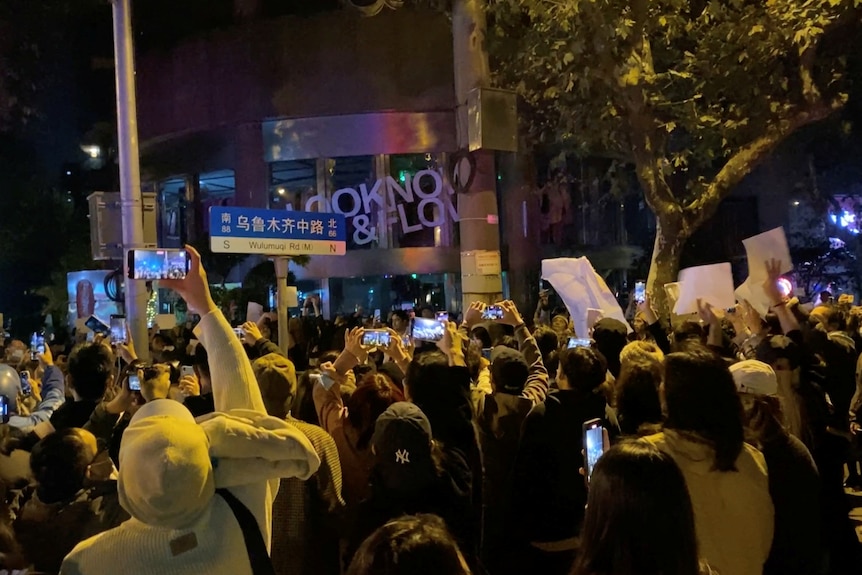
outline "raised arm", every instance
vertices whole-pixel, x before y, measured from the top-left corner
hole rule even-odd
[[[54,365],[50,347],[46,346],[45,352],[38,358],[45,371],[42,379],[41,400],[35,410],[26,416],[14,415],[9,418],[9,425],[25,432],[31,431],[38,425],[48,422],[55,411],[65,402],[64,381],[62,373],[59,368]]]
[[[512,326],[519,344],[519,348],[529,366],[529,375],[522,396],[530,400],[535,404],[543,402],[547,396],[549,385],[549,376],[536,341],[530,333],[514,302],[510,301],[504,301],[500,305],[505,312],[500,322]]]
[[[669,354],[671,350],[670,340],[664,327],[659,320],[651,304],[651,298],[649,292],[645,296],[644,301],[638,304],[638,311],[641,312],[646,323],[649,331],[655,341],[657,346],[661,349],[664,354]]]
[[[796,317],[787,305],[788,301],[783,295],[778,287],[778,280],[780,277],[781,261],[772,260],[765,263],[769,277],[764,281],[763,288],[770,301],[771,309],[779,319],[784,335],[800,330],[800,325]]]
[[[191,261],[191,268],[186,278],[182,280],[169,280],[161,282],[164,287],[168,287],[181,295],[188,304],[189,310],[200,315],[202,319],[194,331],[208,353],[212,384],[216,411],[224,412],[233,409],[245,409],[266,413],[259,387],[245,350],[221,311],[215,304],[211,296],[205,270],[201,266],[200,256],[194,248],[187,247]]]

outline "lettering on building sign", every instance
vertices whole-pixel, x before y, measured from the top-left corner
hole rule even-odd
[[[330,218],[328,219],[321,214],[321,219],[291,218],[274,217],[267,219],[256,217],[238,216],[235,223],[231,223],[231,214],[225,213],[221,215],[221,233],[231,233],[231,224],[236,229],[246,232],[260,233],[269,232],[282,233],[286,235],[296,232],[307,233],[327,239],[337,238],[337,220]]]
[[[386,221],[380,224],[391,225],[399,222],[404,235],[426,228],[434,228],[445,224],[447,218],[454,222],[459,222],[459,216],[451,198],[455,193],[451,186],[445,185],[439,172],[429,169],[419,171],[412,177],[406,177],[403,184],[391,176],[377,180],[370,188],[364,183],[355,188],[343,188],[335,191],[329,201],[322,193],[308,199],[304,207],[305,212],[333,212],[342,214],[354,224],[353,242],[359,246],[378,240],[377,225],[372,225],[371,217],[375,214],[384,216]],[[417,204],[415,221],[409,221],[404,205]],[[433,180],[433,189],[423,190],[422,184]]]

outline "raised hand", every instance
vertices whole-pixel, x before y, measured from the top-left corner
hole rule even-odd
[[[766,262],[767,279],[763,282],[763,289],[770,301],[771,306],[775,306],[783,303],[785,299],[778,286],[778,281],[781,276],[781,271],[782,262],[778,260],[773,259]]]
[[[697,299],[697,307],[700,320],[709,325],[718,325],[719,320],[711,304],[700,299]]]
[[[497,322],[508,326],[516,327],[525,323],[516,305],[509,299],[498,304],[503,311],[503,316]]]
[[[206,315],[217,308],[211,296],[206,273],[202,266],[200,254],[191,246],[185,246],[190,258],[190,271],[183,280],[160,280],[161,286],[174,290],[186,301],[189,310],[201,316]]]
[[[486,308],[485,304],[477,301],[472,303],[466,311],[464,315],[464,324],[470,329],[477,324],[483,322],[482,316]]]
[[[244,341],[250,346],[254,346],[259,340],[264,339],[257,324],[247,321],[241,326]]]

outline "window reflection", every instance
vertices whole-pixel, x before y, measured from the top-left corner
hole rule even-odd
[[[177,248],[183,246],[183,216],[185,204],[186,180],[182,178],[175,178],[163,181],[158,184],[159,202],[159,245],[168,248]]]
[[[332,158],[326,161],[327,185],[327,198],[331,204],[337,202],[340,210],[354,217],[347,217],[348,235],[347,249],[373,249],[380,245],[378,225],[380,214],[376,205],[370,203],[368,213],[363,203],[361,186],[365,185],[367,190],[373,186],[377,178],[373,156]]]
[[[335,211],[346,215],[348,231],[348,250],[381,248],[446,247],[457,245],[456,199],[441,167],[446,157],[439,154],[410,154],[406,155],[342,157],[326,159],[276,162],[270,164],[269,208],[304,211]]]
[[[317,183],[316,160],[305,160],[278,162],[270,164],[270,176],[269,205],[270,209],[279,209],[303,211],[308,200],[316,194]]]

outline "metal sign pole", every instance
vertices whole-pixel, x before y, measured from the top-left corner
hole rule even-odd
[[[144,248],[143,225],[143,204],[141,190],[135,84],[134,55],[130,0],[112,0],[118,132],[118,155],[119,159],[122,231],[124,253],[131,249]],[[149,343],[146,314],[148,298],[145,281],[125,279],[125,307],[128,323],[139,357],[145,360],[149,358]]]

